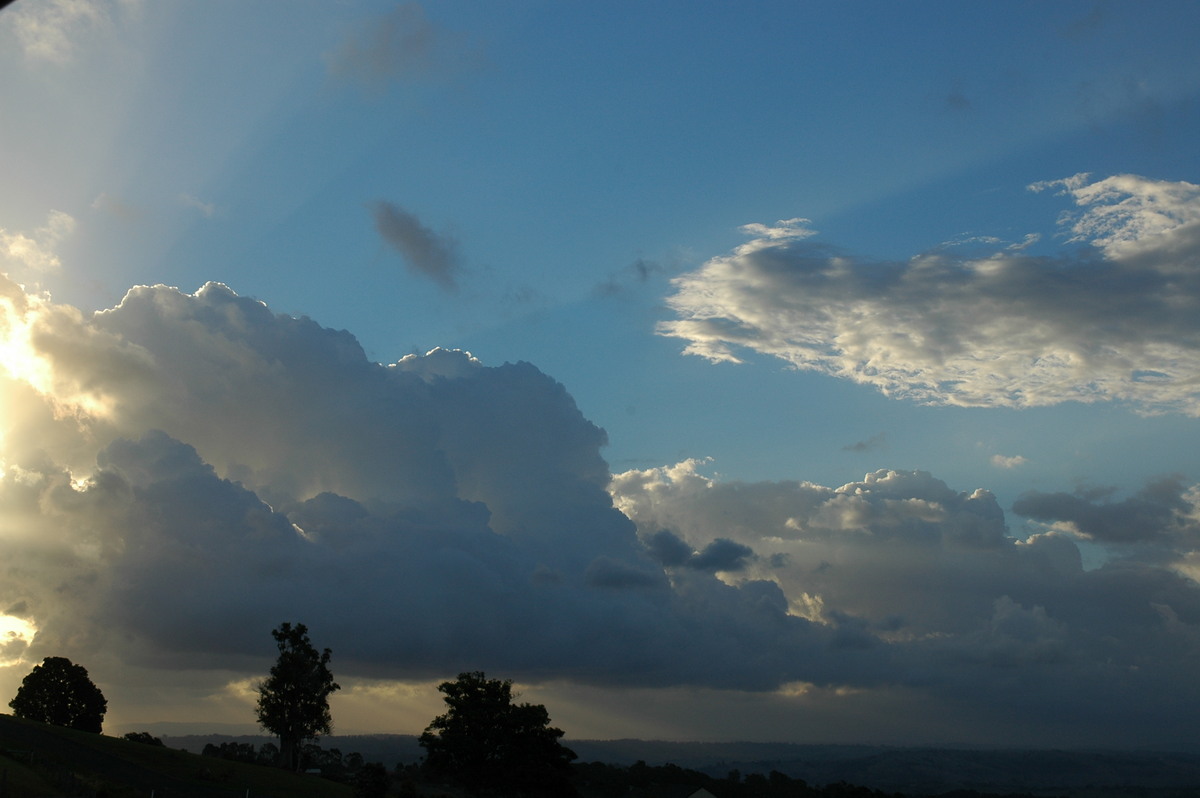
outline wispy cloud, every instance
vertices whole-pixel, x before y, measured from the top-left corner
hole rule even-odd
[[[593,292],[596,296],[607,297],[613,297],[622,296],[634,288],[645,285],[654,277],[663,273],[665,269],[663,265],[655,261],[639,258],[623,269],[612,274],[605,280],[594,287]]]
[[[126,222],[136,221],[142,217],[142,210],[122,198],[107,192],[103,192],[94,199],[90,205],[92,209],[112,216]]]
[[[74,217],[60,211],[50,211],[45,224],[28,234],[0,229],[0,267],[11,274],[35,276],[58,271],[62,265],[56,251],[60,242],[74,231],[76,224]]]
[[[1076,401],[1120,400],[1146,412],[1177,411],[1200,416],[1200,277],[1191,265],[1200,255],[1200,187],[1124,175],[1091,183],[1083,175],[1033,186],[1034,190],[1056,188],[1072,196],[1082,211],[1064,218],[1072,242],[1087,242],[1090,247],[1051,258],[1031,256],[1010,248],[978,256],[943,247],[902,262],[869,262],[808,239],[812,232],[800,226],[746,226],[755,239],[675,280],[667,302],[678,318],[660,323],[658,333],[687,340],[685,352],[715,361],[739,362],[741,349],[775,356],[795,366],[871,385],[889,396],[933,404],[1026,407]]]
[[[65,65],[73,60],[80,41],[96,30],[108,27],[116,15],[140,5],[141,0],[45,0],[36,3],[19,2],[0,15],[0,25],[11,26],[25,55],[30,61],[60,65]]]
[[[881,432],[868,438],[843,447],[842,451],[859,452],[868,452],[877,450],[886,446],[886,433]]]
[[[179,202],[186,207],[197,210],[200,214],[206,218],[210,218],[215,214],[217,209],[215,205],[211,203],[205,202],[192,195],[185,193],[181,193],[178,198]]]
[[[404,257],[405,261],[413,271],[432,280],[448,291],[456,291],[458,287],[457,279],[460,269],[454,238],[436,233],[424,225],[416,215],[395,204],[384,201],[378,201],[370,205],[376,229],[386,242]]]

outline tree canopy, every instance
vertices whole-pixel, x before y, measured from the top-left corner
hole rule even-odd
[[[576,793],[569,781],[570,763],[577,755],[558,741],[565,732],[549,726],[550,718],[543,704],[513,704],[512,680],[487,679],[483,672],[460,673],[456,680],[444,682],[438,687],[448,708],[446,713],[435,718],[418,740],[426,752],[425,767],[435,775],[455,780],[474,794],[568,796]]]
[[[328,700],[329,695],[340,688],[328,667],[331,651],[327,648],[320,653],[311,645],[305,624],[294,625],[285,622],[272,632],[279,652],[276,664],[270,669],[269,676],[257,686],[258,698],[256,713],[260,726],[280,738],[280,759],[283,766],[295,770],[299,763],[300,746],[305,742],[332,733],[332,720]]]
[[[25,677],[16,695],[9,704],[16,717],[96,733],[101,733],[103,719],[107,709],[107,702],[100,689],[90,680],[87,669],[63,657],[47,657]]]

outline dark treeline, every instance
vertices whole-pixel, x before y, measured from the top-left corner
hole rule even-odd
[[[557,782],[542,791],[527,783],[519,793],[499,786],[479,794],[500,796],[523,795],[558,798],[573,793],[580,798],[689,798],[702,788],[716,798],[928,798],[922,795],[880,791],[844,782],[815,786],[777,771],[766,774],[731,772],[722,778],[672,764],[652,765],[640,761],[628,766],[595,762],[570,764],[569,787]],[[302,769],[332,780],[356,785],[356,796],[440,796],[446,794],[438,776],[417,764],[398,763],[389,772],[380,763],[366,763],[358,752],[343,754],[338,748],[324,749],[315,744],[307,744],[301,750]],[[279,763],[279,748],[271,742],[258,746],[241,741],[205,745],[201,755],[272,767]],[[966,790],[941,793],[937,798],[1034,798],[1026,793],[1004,795]]]
[[[354,785],[356,798],[382,798],[390,794],[415,795],[415,783],[412,777],[414,768],[399,765],[391,775],[382,764],[365,762],[361,754],[354,752],[345,755],[337,748],[325,749],[314,743],[308,743],[298,749],[300,769],[331,780]],[[251,743],[223,742],[219,744],[208,743],[200,755],[226,760],[272,767],[280,766],[282,759],[279,746],[269,742],[257,747]]]
[[[652,766],[640,761],[630,766],[619,766],[595,762],[573,764],[573,778],[580,795],[590,798],[659,798],[687,798],[703,788],[716,798],[919,798],[905,793],[880,791],[844,782],[815,786],[777,771],[768,774],[731,772],[723,779],[672,764]],[[965,790],[943,793],[939,798],[1034,798],[1028,794],[1009,794],[1001,795]]]

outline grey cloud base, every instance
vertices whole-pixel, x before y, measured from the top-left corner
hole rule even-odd
[[[338,652],[341,668],[365,675],[430,678],[479,667],[521,677],[565,675],[594,682],[772,687],[828,642],[822,629],[785,613],[786,602],[774,586],[731,587],[704,573],[674,587],[607,494],[608,469],[599,453],[605,434],[582,417],[564,388],[527,363],[487,368],[463,353],[439,350],[387,366],[370,363],[349,334],[324,329],[307,319],[272,315],[263,304],[211,283],[192,296],[165,287],[135,288],[117,308],[86,318],[67,308],[22,299],[5,318],[10,330],[26,324],[51,367],[57,406],[29,394],[5,434],[7,454],[0,495],[9,514],[2,606],[23,606],[40,628],[32,654],[114,635],[137,644],[127,649],[155,665],[221,667],[223,659],[261,652],[263,633],[284,618],[300,618]],[[742,650],[773,652],[737,665]],[[711,615],[698,601],[722,607]]]
[[[724,484],[700,475],[694,462],[612,476],[600,454],[606,434],[582,416],[564,387],[525,362],[488,368],[465,353],[437,350],[386,366],[368,362],[353,336],[280,314],[214,283],[191,295],[163,286],[134,288],[116,308],[88,316],[32,294],[0,281],[0,335],[36,354],[37,369],[15,358],[0,381],[4,459],[0,483],[0,609],[33,620],[39,631],[24,657],[87,655],[97,674],[127,666],[157,671],[163,681],[185,668],[255,675],[267,657],[266,634],[283,619],[302,620],[336,654],[339,676],[431,680],[478,668],[520,680],[625,687],[679,686],[793,694],[853,695],[856,707],[898,691],[982,724],[1000,710],[1013,724],[1076,716],[1080,727],[1104,715],[1113,741],[1138,724],[1169,733],[1200,710],[1193,674],[1200,663],[1200,592],[1191,578],[1200,493],[1176,483],[1149,487],[1116,515],[1134,529],[1121,535],[1099,522],[1102,496],[1028,495],[1021,509],[1046,525],[1040,533],[1014,539],[993,496],[985,490],[958,492],[927,473],[883,470],[838,488],[802,483]],[[1091,534],[1122,548],[1105,567],[1085,571],[1075,538]]]
[[[925,692],[929,709],[967,717],[962,733],[969,738],[996,722],[1028,726],[1029,739],[1069,746],[1102,740],[1104,745],[1150,744],[1180,745],[1200,699],[1191,676],[1200,650],[1200,589],[1194,580],[1196,535],[1200,530],[1200,492],[1168,481],[1112,506],[1092,496],[1027,495],[1020,508],[1046,525],[1025,539],[1010,536],[1002,510],[988,491],[955,492],[927,473],[882,471],[838,488],[795,482],[725,484],[699,474],[694,460],[671,466],[615,476],[612,490],[618,506],[635,521],[655,551],[674,556],[724,536],[755,551],[739,578],[774,581],[789,599],[792,611],[831,631],[837,646],[886,659],[893,686]],[[1093,532],[1086,522],[1111,510],[1130,527],[1112,549],[1107,564],[1086,570],[1076,540]],[[870,687],[870,682],[845,671],[844,685]]]

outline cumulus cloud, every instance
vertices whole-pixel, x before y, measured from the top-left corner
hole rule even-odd
[[[457,276],[460,270],[455,241],[451,238],[437,233],[422,224],[417,216],[397,205],[383,201],[377,201],[371,207],[376,230],[390,246],[400,253],[413,271],[432,280],[448,291],[457,291]]]
[[[841,646],[887,656],[896,682],[925,693],[925,705],[992,719],[1000,715],[1032,726],[1067,716],[1082,726],[1103,715],[1157,736],[1166,725],[1181,730],[1200,697],[1192,682],[1200,636],[1200,587],[1186,575],[1197,544],[1200,491],[1167,479],[1123,502],[1101,502],[1102,496],[1031,495],[1018,504],[1017,512],[1049,523],[1044,530],[1025,538],[1012,537],[994,497],[984,490],[956,491],[928,473],[881,470],[837,488],[802,482],[748,483],[719,481],[701,474],[696,461],[615,475],[611,487],[617,506],[630,516],[658,560],[682,572],[690,552],[716,541],[734,541],[756,552],[743,571],[724,578],[774,582],[788,599],[788,611],[832,631]],[[1097,568],[1084,569],[1076,538],[1155,541],[1159,549],[1126,552]],[[1125,739],[1129,727],[1108,739]]]
[[[1200,186],[1124,175],[1093,182],[1079,175],[1030,188],[1056,188],[1071,196],[1081,210],[1064,218],[1071,240],[1087,246],[1055,257],[1037,257],[1012,248],[975,256],[956,248],[941,248],[901,262],[869,262],[812,240],[802,220],[743,227],[754,238],[725,256],[713,258],[697,270],[675,278],[667,302],[678,318],[660,323],[658,333],[687,340],[685,352],[719,362],[740,362],[745,351],[775,356],[792,365],[873,386],[888,396],[932,404],[1023,407],[1117,399],[1145,412],[1176,411],[1200,416],[1200,274],[1194,266],[1200,251]]]
[[[264,649],[264,634],[282,619],[302,619],[337,653],[345,675],[434,678],[469,668],[487,668],[513,677],[566,675],[592,683],[688,684],[765,689],[800,675],[828,681],[841,654],[815,655],[833,644],[826,630],[786,613],[786,600],[771,583],[724,584],[715,572],[740,570],[753,561],[746,546],[725,541],[702,547],[691,565],[672,577],[645,547],[606,491],[610,473],[599,452],[605,433],[584,419],[563,387],[527,363],[488,367],[463,352],[436,350],[386,366],[369,362],[352,335],[276,313],[215,283],[191,295],[163,286],[134,288],[115,308],[87,315],[5,284],[0,333],[27,355],[1,372],[3,467],[0,477],[0,606],[23,606],[38,630],[30,651],[112,657],[131,667],[237,668]],[[738,652],[763,652],[743,663]]]
[[[1012,538],[997,500],[986,490],[956,490],[927,472],[880,470],[837,488],[806,482],[721,483],[694,461],[612,475],[600,454],[605,433],[585,419],[564,387],[528,363],[488,366],[464,352],[437,349],[387,365],[369,362],[351,334],[285,315],[216,283],[189,294],[162,286],[133,288],[115,308],[88,315],[2,280],[0,290],[0,601],[18,634],[0,641],[0,657],[73,656],[101,678],[133,678],[177,690],[180,669],[233,687],[226,700],[244,701],[243,685],[271,655],[267,631],[284,619],[306,622],[321,645],[334,648],[340,678],[433,680],[476,667],[520,680],[625,689],[660,687],[824,695],[919,696],[926,707],[987,720],[999,710],[1031,723],[1076,712],[1084,724],[1100,696],[1125,735],[1130,716],[1167,735],[1200,709],[1194,675],[1200,650],[1200,594],[1193,579],[1200,491],[1169,479],[1121,502],[1104,493],[1028,495],[1017,506],[1040,530],[1025,538]],[[1101,568],[1085,570],[1076,539],[1111,542],[1122,550]]]
[[[394,81],[411,81],[455,71],[475,58],[474,49],[458,36],[431,23],[421,3],[406,2],[397,4],[391,11],[369,21],[348,35],[332,50],[323,55],[328,71],[336,77],[358,81],[374,88],[380,88]]]

